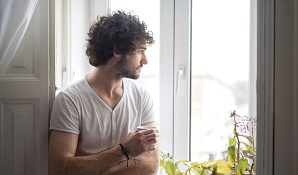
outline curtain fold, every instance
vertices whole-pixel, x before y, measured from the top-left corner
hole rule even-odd
[[[0,76],[2,75],[10,62],[20,43],[25,33],[30,21],[32,16],[38,0],[1,0],[0,7]]]

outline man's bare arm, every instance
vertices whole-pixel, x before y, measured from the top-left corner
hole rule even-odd
[[[49,151],[49,175],[70,174],[102,174],[108,171],[117,167],[117,172],[123,170],[128,170],[127,167],[122,166],[124,162],[127,158],[125,154],[123,154],[122,149],[119,145],[104,151],[92,155],[75,157],[75,154],[78,141],[78,135],[70,133],[52,130],[50,138]],[[149,160],[156,160],[156,158],[149,156],[148,159],[143,158],[141,155],[147,154],[148,151],[154,151],[157,155],[156,147],[150,147],[151,144],[156,144],[156,137],[158,137],[158,132],[150,130],[152,131],[134,132],[130,133],[122,144],[127,150],[129,157],[134,158],[140,157],[140,161],[149,168],[150,162]],[[131,169],[130,173],[138,170],[136,169]]]
[[[129,160],[127,168],[127,161],[124,161],[119,164],[115,166],[104,174],[105,175],[112,175],[116,174],[127,175],[141,175],[139,174],[146,175],[156,175],[159,168],[159,149],[156,149],[156,150],[150,153],[146,153],[140,156]]]
[[[49,175],[70,174],[101,174],[107,171],[120,162],[127,159],[123,154],[120,146],[116,146],[112,148],[102,152],[91,155],[85,156],[74,157],[78,141],[78,135],[70,133],[52,130],[51,133],[49,147]]]

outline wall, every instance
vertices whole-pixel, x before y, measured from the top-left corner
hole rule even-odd
[[[298,9],[294,6],[295,0],[276,0],[275,18],[275,80],[274,84],[275,88],[275,98],[274,107],[275,111],[274,122],[274,146],[275,144],[274,151],[274,174],[294,174],[294,164],[292,164],[292,157],[298,156],[292,153],[296,152],[297,147],[294,147],[294,127],[298,127],[292,124],[297,115],[297,112],[295,115],[295,108],[297,108],[297,102],[295,105],[295,95],[298,91],[297,87],[294,88],[295,82],[297,82],[297,75],[296,75],[298,67],[294,64],[297,59],[297,55],[295,55],[295,51],[297,48],[297,37],[295,38],[297,34],[297,27],[295,31],[295,25],[298,19],[294,16]]]
[[[258,0],[258,81],[257,85],[258,91],[257,97],[258,109],[258,128],[257,147],[258,151],[257,158],[257,175],[297,175],[298,171],[297,166],[297,161],[298,157],[297,150],[297,127],[298,123],[297,119],[298,97],[298,60],[297,56],[298,50],[298,0]]]
[[[275,87],[275,125],[274,123],[275,129],[274,128],[275,135],[274,142],[275,148],[274,152],[275,158],[274,164],[275,170],[274,169],[275,174],[292,174],[291,164],[286,164],[290,161],[288,159],[292,157],[293,141],[291,140],[293,131],[292,121],[293,113],[293,52],[293,0],[276,0],[276,15],[275,32],[276,30],[275,39]]]

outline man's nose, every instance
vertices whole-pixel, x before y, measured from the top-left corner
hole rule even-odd
[[[148,64],[147,56],[144,54],[142,57],[141,64]]]

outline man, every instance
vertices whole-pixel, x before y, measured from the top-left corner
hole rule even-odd
[[[157,125],[153,107],[153,101],[148,92],[141,86],[135,83],[132,79],[138,79],[143,65],[147,64],[147,60],[145,52],[148,46],[154,43],[153,35],[147,28],[145,23],[139,20],[138,16],[131,13],[126,13],[122,11],[118,11],[110,15],[101,17],[90,29],[86,53],[89,59],[89,63],[95,67],[94,70],[83,79],[69,86],[57,95],[53,107],[50,124],[49,161],[49,175],[70,174],[83,174],[87,175],[98,174],[116,174],[143,175],[156,174],[159,167],[159,147],[158,139],[159,135],[157,129],[143,130],[137,130],[136,128],[141,125],[148,126],[155,126]]]

